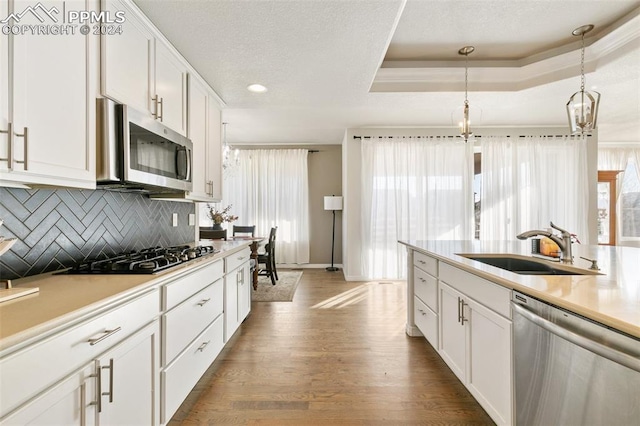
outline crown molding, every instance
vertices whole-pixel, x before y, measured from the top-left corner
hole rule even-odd
[[[578,41],[524,58],[513,60],[502,59],[469,61],[470,91],[518,91],[578,76],[580,75],[580,66],[578,53],[582,43]],[[385,61],[378,70],[370,88],[370,92],[440,92],[463,91],[464,61]],[[585,38],[585,73],[591,73],[606,64],[614,57],[613,53],[623,50],[640,47],[640,8],[590,38]]]

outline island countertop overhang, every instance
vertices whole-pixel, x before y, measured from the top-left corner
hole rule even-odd
[[[409,248],[433,257],[441,261],[511,289],[519,291],[636,337],[640,339],[640,249],[627,247],[592,246],[575,244],[573,248],[575,261],[573,266],[589,272],[590,262],[581,258],[597,259],[600,267],[599,275],[521,275],[466,258],[460,254],[504,254],[530,256],[530,242],[460,241],[422,240],[403,240],[398,242]]]

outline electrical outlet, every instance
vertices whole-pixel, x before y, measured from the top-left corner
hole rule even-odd
[[[195,214],[189,214],[188,219],[188,225],[191,226],[195,226]]]
[[[178,225],[178,215],[177,213],[173,213],[172,216],[172,225],[173,227],[177,227]]]

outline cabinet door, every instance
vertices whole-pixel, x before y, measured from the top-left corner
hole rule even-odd
[[[1,425],[45,425],[86,426],[96,424],[96,380],[94,364],[91,363],[39,396],[35,397],[19,410],[1,421]]]
[[[191,140],[193,144],[193,162],[192,173],[193,189],[189,194],[190,199],[198,201],[213,201],[211,197],[211,186],[207,178],[207,148],[208,92],[201,83],[190,75],[189,80],[188,118],[189,116],[188,136]]]
[[[246,318],[250,311],[251,307],[251,281],[250,266],[248,262],[237,270],[238,300],[238,322],[241,323]]]
[[[126,20],[122,25],[122,35],[106,35],[102,37],[102,94],[119,102],[131,106],[140,111],[145,111],[150,114],[155,111],[155,102],[152,106],[152,98],[155,94],[155,88],[152,84],[155,78],[153,64],[154,38],[146,25],[128,5],[120,0],[102,0],[102,9],[114,17],[115,11],[125,11]]]
[[[9,85],[12,102],[10,116],[13,126],[13,164],[8,168],[8,162],[2,162],[3,168],[13,170],[16,174],[2,178],[26,183],[47,184],[85,188],[95,188],[95,95],[95,86],[98,76],[98,37],[91,34],[85,36],[79,33],[48,36],[27,33],[9,37],[14,51],[8,67],[12,70],[12,80]],[[45,6],[59,10],[95,10],[97,5],[90,1],[73,0],[65,1],[48,1]],[[29,0],[15,0],[14,11],[20,12],[33,7],[33,2]],[[34,14],[27,14],[19,24],[42,24]],[[0,155],[5,158],[6,151]]]
[[[237,329],[240,323],[238,320],[239,313],[238,309],[239,305],[238,295],[237,272],[239,270],[233,270],[225,276],[224,301],[225,299],[224,309],[225,331],[225,343],[230,339]]]
[[[466,383],[465,371],[466,359],[466,337],[465,326],[460,320],[460,301],[463,295],[457,291],[440,281],[439,291],[440,297],[440,354],[451,369],[462,382]]]
[[[186,136],[186,88],[187,70],[183,63],[160,41],[156,41],[155,50],[155,95],[159,97],[159,118],[162,123],[181,134]]]
[[[495,421],[499,424],[512,424],[511,375],[511,321],[501,316],[472,300],[466,299],[468,306],[464,313],[469,319],[467,326],[469,334],[470,349],[469,354],[470,360],[467,386],[472,394]]]
[[[100,423],[106,425],[153,425],[159,422],[159,405],[158,401],[159,389],[159,333],[158,320],[150,324],[112,349],[96,361],[96,368],[100,375],[99,387],[100,401],[98,405]]]
[[[207,179],[210,183],[211,187],[211,196],[215,202],[222,200],[222,134],[221,115],[220,106],[211,93],[209,97],[208,143],[207,166]]]

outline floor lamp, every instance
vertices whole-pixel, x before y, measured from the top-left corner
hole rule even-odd
[[[340,269],[334,266],[334,256],[335,234],[335,223],[336,211],[342,210],[343,206],[343,196],[335,196],[324,196],[324,210],[331,210],[333,214],[332,240],[331,261],[331,266],[326,268],[327,271],[337,271]]]

